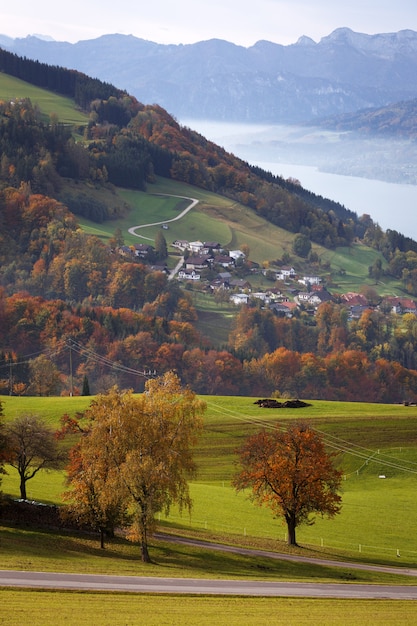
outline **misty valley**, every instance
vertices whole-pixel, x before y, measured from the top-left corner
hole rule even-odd
[[[384,229],[395,229],[417,240],[417,220],[412,219],[417,210],[417,145],[412,141],[365,138],[346,132],[329,131],[317,127],[273,125],[239,124],[202,120],[181,120],[182,124],[201,133],[237,156],[276,175],[299,180],[303,187],[319,195],[339,202],[359,215],[368,214]]]

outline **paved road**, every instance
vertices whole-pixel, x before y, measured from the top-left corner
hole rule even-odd
[[[236,580],[216,580],[120,576],[11,571],[0,571],[0,587],[47,588],[65,590],[86,590],[119,591],[139,593],[164,593],[210,595],[227,595],[293,597],[346,598],[357,599],[392,599],[417,600],[417,586],[399,586],[352,584],[332,584],[275,582]]]
[[[192,208],[198,204],[199,200],[192,198],[181,196],[169,196],[183,199],[190,200],[190,205],[187,206],[183,211],[173,218],[169,220],[158,221],[158,222],[140,225],[134,226],[128,229],[129,233],[144,239],[151,240],[151,238],[147,237],[137,234],[137,230],[148,227],[153,226],[170,223],[180,219],[186,215]],[[164,195],[163,193],[159,195]]]
[[[304,597],[370,599],[398,599],[417,600],[417,586],[397,585],[399,586],[347,583],[307,583],[236,580],[222,580],[179,578],[167,578],[101,575],[16,571],[2,570],[0,574],[0,587],[12,587],[120,591],[140,593],[166,593],[212,595],[272,596],[279,597]],[[223,545],[162,534],[157,534],[161,540],[192,545],[227,552],[232,552],[255,557],[267,557],[283,560],[313,563],[333,567],[338,567],[344,570],[354,569],[406,575],[416,577],[417,569],[362,564],[336,561],[256,550]]]
[[[128,229],[129,233],[138,237],[148,240],[152,241],[154,239],[140,235],[136,231],[139,229],[145,228],[147,227],[170,223],[180,219],[186,215],[192,208],[198,204],[199,200],[192,198],[181,196],[170,196],[183,199],[190,200],[190,203],[183,211],[173,218],[169,220],[165,220],[153,223],[141,225],[134,226]],[[181,268],[183,265],[184,261],[183,257],[181,257],[174,269],[170,273],[167,280],[172,280]]]
[[[390,566],[376,565],[352,562],[338,561],[315,557],[306,557],[299,555],[294,555],[263,550],[224,545],[194,539],[190,539],[178,536],[161,533],[156,533],[155,537],[164,541],[189,545],[196,547],[202,547],[205,549],[209,549],[255,557],[265,557],[280,560],[295,562],[301,562],[332,567],[339,567],[348,570],[350,569],[417,577],[417,569],[413,568],[406,568]]]

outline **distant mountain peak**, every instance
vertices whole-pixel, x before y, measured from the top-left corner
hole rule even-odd
[[[305,46],[316,45],[316,42],[311,38],[307,36],[303,35],[297,40],[296,45]]]
[[[57,41],[54,38],[48,35],[46,35],[34,33],[33,35],[28,35],[28,37],[34,37],[41,40],[51,42]]]
[[[347,44],[353,48],[362,52],[370,53],[388,59],[399,52],[406,53],[415,53],[417,50],[417,32],[409,29],[403,30],[396,32],[372,34],[358,33],[346,27],[336,28],[332,33],[320,39],[320,43],[329,46],[340,44]]]
[[[179,119],[211,119],[243,122],[294,123],[338,115],[371,107],[379,107],[402,100],[417,98],[417,33],[411,30],[370,35],[356,32],[343,26],[317,42],[304,34],[296,43],[284,45],[262,40],[247,48],[221,39],[211,39],[187,45],[159,44],[130,35],[110,34],[73,44],[50,41],[33,36],[21,39],[12,39],[0,35],[0,45],[24,57],[53,65],[68,67],[98,78],[130,93],[145,104],[157,103]]]

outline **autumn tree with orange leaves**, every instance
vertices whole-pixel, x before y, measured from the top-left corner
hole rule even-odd
[[[317,513],[331,518],[341,511],[341,498],[338,492],[340,486],[342,473],[333,466],[333,455],[326,452],[323,440],[315,430],[303,423],[292,424],[285,430],[278,427],[271,431],[266,431],[250,436],[239,451],[241,470],[235,477],[233,483],[237,491],[252,488],[251,498],[259,504],[269,507],[275,515],[284,517],[288,531],[288,544],[296,546],[296,528],[301,525],[314,523],[313,515]]]
[[[85,517],[101,531],[114,526],[117,520],[121,520],[125,511],[129,508],[131,519],[127,537],[140,543],[142,560],[149,563],[148,540],[155,528],[157,514],[162,511],[168,514],[171,504],[176,503],[180,509],[191,509],[191,501],[188,486],[188,478],[194,475],[196,467],[193,459],[192,448],[202,427],[202,415],[205,409],[205,403],[199,400],[191,390],[182,387],[175,373],[169,372],[158,378],[147,381],[144,393],[139,395],[113,388],[109,393],[98,396],[80,419],[66,417],[62,431],[81,432],[81,439],[71,454],[71,461],[68,470],[72,492],[68,495],[73,511]]]

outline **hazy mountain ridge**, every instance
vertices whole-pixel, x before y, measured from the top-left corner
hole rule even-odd
[[[385,107],[368,109],[321,120],[316,125],[337,130],[348,131],[355,131],[364,134],[369,134],[378,135],[390,138],[396,137],[415,140],[417,137],[417,99],[408,100],[392,104]]]
[[[0,45],[17,54],[51,64],[76,69],[125,89],[145,103],[158,103],[179,118],[199,118],[253,122],[290,123],[331,116],[417,97],[417,85],[414,79],[417,73],[417,33],[411,30],[375,35],[356,33],[346,28],[340,28],[316,43],[307,37],[301,37],[297,43],[286,46],[262,40],[248,48],[217,39],[185,45],[171,45],[159,44],[134,37],[114,34],[75,43],[48,41],[34,37],[15,40],[0,35]]]

